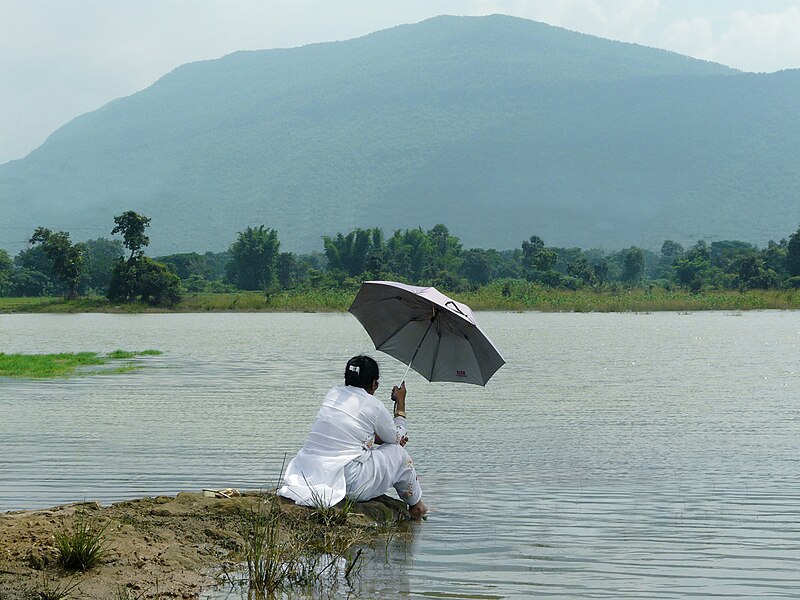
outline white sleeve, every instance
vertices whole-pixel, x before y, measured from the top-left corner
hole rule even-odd
[[[402,417],[396,417],[392,420],[390,413],[381,402],[376,423],[376,433],[384,443],[399,443],[405,437],[407,432],[406,425],[406,419]]]

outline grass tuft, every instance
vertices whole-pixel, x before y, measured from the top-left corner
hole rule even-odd
[[[294,558],[289,556],[287,547],[280,542],[279,520],[280,508],[276,497],[271,497],[256,508],[245,511],[241,523],[241,534],[244,541],[244,556],[248,571],[249,588],[257,593],[271,596],[283,585],[290,575]]]
[[[74,576],[65,582],[58,584],[50,582],[46,574],[42,573],[42,583],[31,593],[31,597],[35,600],[72,600],[72,592],[75,591],[79,583]],[[5,597],[0,595],[0,600]]]
[[[359,573],[363,552],[358,546],[367,544],[374,536],[375,528],[355,527],[337,518],[331,520],[330,524],[323,523],[314,509],[303,514],[288,518],[281,510],[278,496],[270,496],[257,509],[243,510],[240,528],[243,544],[244,559],[247,565],[247,577],[243,584],[258,597],[268,598],[302,588],[311,597],[328,597],[341,578],[348,581]],[[340,509],[336,509],[336,515],[341,514]]]
[[[243,553],[247,568],[247,577],[241,583],[248,587],[248,597],[270,598],[298,587],[306,590],[311,597],[330,597],[341,575],[349,583],[352,576],[357,575],[360,569],[362,551],[353,552],[354,546],[367,543],[375,531],[349,525],[346,518],[353,513],[355,501],[351,500],[342,503],[342,508],[329,507],[319,495],[312,497],[315,505],[311,510],[287,519],[281,508],[281,501],[277,493],[286,461],[285,457],[276,486],[276,493],[268,496],[255,509],[241,511],[240,532],[243,539]]]
[[[70,528],[61,531],[55,534],[55,543],[60,564],[67,570],[76,570],[85,571],[92,568],[100,563],[107,543],[106,532],[109,524],[102,525],[84,514],[79,516]]]

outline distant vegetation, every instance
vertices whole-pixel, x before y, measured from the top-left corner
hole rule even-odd
[[[381,228],[360,229],[323,237],[320,251],[307,254],[281,252],[278,231],[262,226],[244,228],[224,253],[183,253],[151,258],[144,256],[150,219],[131,210],[117,217],[112,233],[122,235],[123,242],[101,238],[72,245],[68,232],[51,232],[38,227],[31,238],[31,245],[13,258],[0,249],[0,295],[14,299],[0,302],[0,310],[103,310],[115,306],[176,307],[183,310],[342,310],[362,281],[372,279],[395,280],[417,285],[430,285],[468,300],[476,308],[571,310],[680,310],[688,308],[733,308],[800,307],[800,228],[781,241],[770,241],[763,249],[742,241],[697,242],[688,248],[668,239],[656,253],[636,246],[612,252],[547,246],[537,235],[522,241],[515,250],[467,248],[442,223],[426,231],[421,228],[396,230],[388,237]],[[19,297],[47,297],[61,294],[72,303],[32,305]]]

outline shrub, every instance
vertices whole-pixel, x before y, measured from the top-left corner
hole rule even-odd
[[[121,301],[126,302],[133,301],[138,298],[149,304],[157,306],[172,306],[180,300],[180,279],[163,264],[144,256],[127,261],[118,260],[114,266],[108,293],[108,298],[112,301]]]
[[[794,276],[786,279],[783,285],[784,289],[800,289],[800,276]]]

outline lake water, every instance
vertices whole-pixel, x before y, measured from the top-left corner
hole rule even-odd
[[[408,380],[409,450],[417,463],[431,517],[390,552],[389,564],[375,558],[362,573],[365,597],[398,593],[403,598],[499,598],[798,598],[800,593],[800,318],[797,312],[599,314],[481,313],[478,320],[508,362],[485,387],[426,382],[412,372]],[[357,321],[347,314],[250,314],[108,315],[0,315],[0,351],[10,353],[157,348],[165,354],[141,359],[144,369],[134,373],[50,381],[0,380],[0,512],[82,500],[109,501],[211,487],[264,488],[273,486],[285,453],[293,454],[303,442],[324,393],[341,379],[344,363],[353,353],[370,352],[381,363],[383,391],[402,376],[405,366],[375,351]]]

